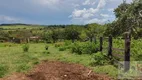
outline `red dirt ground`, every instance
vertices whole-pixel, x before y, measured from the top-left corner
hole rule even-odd
[[[93,72],[92,71],[92,70],[85,67],[81,65],[77,64],[68,63],[56,61],[43,61],[42,63],[34,67],[35,68],[31,70],[28,74],[16,73],[12,75],[5,78],[0,79],[1,80],[110,80],[112,79],[107,76],[105,75],[96,74]]]

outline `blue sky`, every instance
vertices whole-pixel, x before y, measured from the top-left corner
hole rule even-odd
[[[46,25],[55,24],[83,24],[94,23],[98,23],[103,24],[109,21],[113,21],[115,18],[113,11],[115,8],[123,2],[123,0],[0,0],[0,24],[5,23],[18,23],[37,24],[42,24]],[[127,3],[129,3],[133,0],[127,0]]]

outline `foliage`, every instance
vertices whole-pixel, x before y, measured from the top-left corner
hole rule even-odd
[[[51,37],[53,41],[54,44],[58,39],[59,35],[59,30],[57,29],[58,30],[54,29],[51,29]]]
[[[142,50],[142,39],[134,40],[133,38],[131,41],[131,56],[135,58],[135,60],[140,60],[141,62],[141,57],[142,53],[141,55],[142,51],[141,48]]]
[[[69,40],[73,40],[71,41],[74,42],[76,38],[77,40],[79,37],[80,32],[79,32],[78,28],[72,25],[73,26],[70,26],[66,28],[65,28],[64,32],[65,30],[64,35],[65,33],[65,39]]]
[[[142,25],[140,23],[142,22],[142,18],[141,13],[142,15],[141,11],[142,9],[141,5],[142,7],[142,1],[140,0],[133,0],[133,2],[129,4],[128,4],[125,2],[118,6],[119,7],[114,10],[114,11],[117,19],[113,22],[110,24],[108,24],[108,27],[106,31],[106,34],[108,34],[108,33],[113,35],[114,36],[119,36],[123,34],[125,32],[131,32],[132,36],[136,39],[137,39],[141,37],[141,33],[140,32],[142,28]]]
[[[69,40],[66,40],[64,45],[67,46],[71,45],[73,43]]]
[[[92,43],[94,37],[101,36],[102,36],[105,30],[105,27],[102,26],[98,24],[94,23],[95,24],[90,24],[86,25],[87,30],[86,28],[86,34],[89,38]]]
[[[65,51],[67,49],[64,47],[59,47],[59,51]]]
[[[49,32],[45,32],[47,33],[44,33],[42,37],[43,37],[43,39],[46,43],[50,43],[52,38],[51,37],[51,33]]]
[[[29,48],[29,45],[28,44],[24,44],[22,47],[24,52],[28,52]]]
[[[96,53],[95,53],[92,58],[92,62],[91,65],[104,65],[109,64],[109,60],[110,61],[107,56],[100,52]]]
[[[82,54],[89,54],[96,53],[98,50],[98,44],[96,44],[92,42],[87,42],[81,43],[77,42],[73,44],[71,48],[71,49],[73,53]]]
[[[78,40],[83,41],[87,41],[88,39],[88,37],[86,33],[86,30],[82,30],[81,34],[79,36],[80,39]]]

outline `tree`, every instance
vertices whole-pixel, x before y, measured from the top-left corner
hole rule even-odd
[[[44,33],[42,37],[44,38],[42,39],[46,41],[46,43],[50,43],[52,38],[51,36],[51,32],[48,31]]]
[[[69,25],[71,26],[65,28],[64,34],[66,39],[68,40],[72,40],[72,42],[74,42],[76,38],[77,40],[79,37],[80,32],[79,31],[77,27],[73,25]]]
[[[118,6],[119,7],[114,10],[116,18],[118,18],[111,24],[109,24],[109,26],[107,30],[110,30],[111,34],[115,36],[118,36],[124,33],[125,32],[130,32],[134,38],[137,34],[138,36],[139,30],[140,28],[141,30],[142,26],[140,23],[142,23],[142,18],[141,14],[142,6],[141,8],[142,4],[142,0],[132,0],[134,1],[130,4],[128,4],[125,2]],[[117,34],[115,33],[116,31],[117,33]]]
[[[86,27],[86,34],[89,38],[91,43],[93,41],[93,37],[94,38],[98,36],[102,36],[104,32],[105,28],[106,27],[102,27],[101,25],[94,23],[95,24],[90,24],[86,25],[87,29]]]

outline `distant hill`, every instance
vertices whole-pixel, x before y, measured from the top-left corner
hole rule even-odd
[[[10,24],[0,24],[0,27],[4,28],[8,27],[6,28],[19,28],[23,27],[21,28],[26,27],[59,27],[57,28],[61,27],[64,28],[70,26],[77,26],[84,27],[86,25],[76,25],[72,24],[68,25],[55,25],[57,24],[51,25],[43,25],[33,24],[29,24],[17,23],[14,23]]]
[[[29,24],[17,23],[13,23],[15,24],[0,24],[0,26],[14,26],[18,25],[29,26],[44,26],[46,25],[41,25]]]

